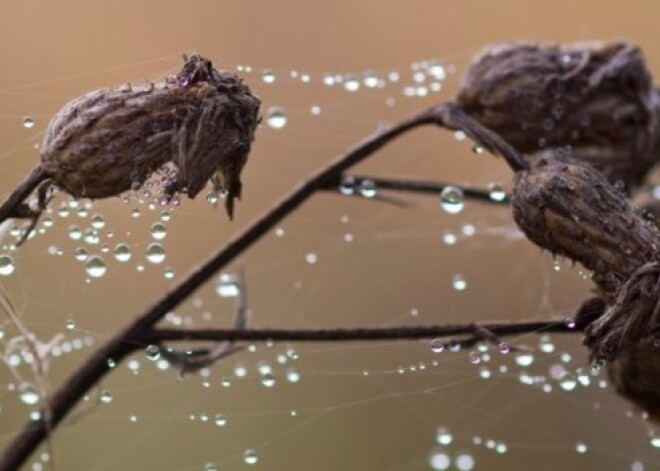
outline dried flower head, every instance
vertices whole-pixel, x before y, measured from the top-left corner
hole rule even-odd
[[[139,187],[157,170],[170,162],[177,171],[163,182],[167,199],[180,192],[193,199],[210,180],[215,190],[225,193],[227,213],[232,216],[234,198],[240,198],[242,188],[240,174],[246,162],[257,124],[260,102],[240,78],[232,73],[217,71],[208,59],[195,55],[186,59],[180,72],[155,83],[141,86],[125,86],[118,89],[101,89],[72,100],[53,117],[47,128],[41,151],[41,162],[0,208],[0,221],[10,217],[36,218],[46,205],[50,188],[54,185],[76,198],[105,198]],[[33,210],[23,201],[39,185],[39,207]]]
[[[586,163],[556,159],[539,159],[531,165],[530,169],[516,174],[512,202],[514,219],[529,239],[541,247],[580,263],[593,272],[593,278],[599,289],[599,294],[607,302],[605,312],[587,327],[585,340],[595,358],[613,359],[622,350],[644,342],[655,342],[660,336],[660,234],[654,223],[644,218],[635,207],[596,170]]]
[[[527,155],[531,161],[544,151],[556,154],[569,155],[589,161],[613,182],[619,180],[627,186],[637,185],[655,163],[660,152],[660,138],[657,128],[658,98],[640,49],[627,41],[578,43],[564,46],[512,42],[488,47],[476,57],[462,81],[456,101],[466,114],[499,136],[519,152]]]

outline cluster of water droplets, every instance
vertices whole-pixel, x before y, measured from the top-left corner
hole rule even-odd
[[[436,59],[413,62],[407,70],[392,69],[379,71],[368,70],[358,73],[351,72],[312,74],[296,70],[277,70],[266,68],[260,71],[261,82],[266,85],[298,83],[302,85],[319,84],[324,87],[338,89],[350,94],[359,93],[372,93],[376,91],[384,91],[388,93],[385,101],[388,106],[394,106],[397,96],[407,98],[422,98],[434,93],[440,92],[443,88],[443,83],[449,74],[453,73],[455,69],[453,65],[448,65]],[[265,116],[265,122],[271,129],[282,129],[288,124],[288,117],[285,108],[281,106],[272,106],[267,109]],[[322,108],[319,104],[315,103],[309,106],[309,113],[314,116],[322,114]],[[256,72],[252,66],[240,65],[236,69],[245,74],[250,74]]]

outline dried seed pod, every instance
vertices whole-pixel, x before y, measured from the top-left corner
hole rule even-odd
[[[566,154],[589,161],[613,182],[619,180],[628,186],[638,185],[660,156],[660,138],[657,128],[658,97],[640,50],[633,44],[623,41],[580,43],[562,46],[521,43],[507,43],[489,47],[476,57],[462,81],[456,101],[468,115],[500,136],[518,151],[530,155],[549,148],[553,153]]]
[[[624,196],[609,183],[602,174],[586,163],[554,159],[542,159],[533,163],[529,170],[516,173],[512,202],[514,219],[529,239],[541,247],[580,263],[593,272],[593,278],[608,306],[604,314],[586,328],[586,343],[596,358],[613,358],[623,348],[654,338],[660,333],[660,317],[655,306],[660,304],[660,233],[654,223],[643,218]]]
[[[638,345],[634,345],[622,350],[619,355],[607,364],[607,372],[618,393],[629,399],[642,409],[648,412],[651,419],[660,424],[660,348],[653,344],[646,342]]]
[[[176,177],[164,182],[165,194],[169,197],[180,192],[193,199],[210,179],[216,190],[225,192],[227,213],[232,216],[233,200],[241,194],[240,173],[246,162],[257,124],[260,102],[238,76],[216,70],[208,59],[196,55],[186,59],[182,71],[159,82],[142,86],[98,90],[73,100],[62,108],[49,123],[41,150],[41,162],[0,209],[0,221],[10,217],[37,217],[46,202],[47,189],[54,184],[76,198],[102,198],[117,195],[132,188],[139,188],[151,174],[170,161],[176,168]],[[23,201],[38,184],[40,188],[39,209],[31,210]]]

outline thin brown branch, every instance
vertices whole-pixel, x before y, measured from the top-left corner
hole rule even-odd
[[[225,329],[154,329],[145,336],[146,345],[166,341],[277,341],[308,342],[382,341],[387,340],[421,339],[455,337],[465,335],[473,336],[477,328],[482,328],[499,337],[541,332],[548,333],[575,333],[580,331],[577,326],[571,327],[564,318],[559,320],[511,322],[448,324],[442,325],[369,328],[302,329],[249,329],[245,330]]]

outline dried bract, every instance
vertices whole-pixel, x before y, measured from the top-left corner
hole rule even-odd
[[[54,184],[76,198],[105,198],[139,187],[157,170],[167,163],[173,163],[177,174],[164,183],[164,193],[168,197],[180,192],[193,199],[210,180],[216,190],[225,193],[227,213],[232,216],[234,198],[241,196],[240,174],[246,162],[257,124],[260,102],[240,78],[232,73],[215,70],[209,60],[196,55],[186,59],[180,73],[147,85],[98,90],[73,100],[62,108],[49,123],[41,150],[41,162],[0,209],[0,221],[10,217],[37,217],[47,200],[47,190]],[[32,210],[22,201],[39,185],[39,208]]]
[[[641,52],[635,45],[624,41],[579,43],[564,46],[523,43],[507,43],[486,48],[474,61],[463,79],[456,101],[467,115],[497,134],[518,151],[534,161],[537,153],[547,150],[553,154],[570,155],[590,162],[613,182],[620,180],[629,187],[639,184],[660,155],[660,138],[657,128],[658,98]]]
[[[533,163],[529,170],[516,173],[512,202],[514,219],[529,239],[541,247],[580,263],[593,272],[593,277],[607,306],[606,312],[586,328],[586,342],[595,358],[614,358],[620,350],[640,343],[653,341],[660,332],[660,233],[653,222],[646,220],[635,207],[596,170],[586,163],[553,159],[540,159]]]

